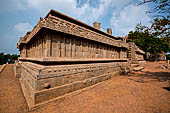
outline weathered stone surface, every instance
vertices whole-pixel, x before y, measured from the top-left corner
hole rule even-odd
[[[119,74],[127,74],[130,68],[129,59],[131,63],[135,61],[139,62],[143,61],[143,54],[141,50],[136,47],[133,43],[127,43],[120,37],[113,37],[111,29],[108,29],[108,34],[100,30],[100,23],[94,23],[94,27],[92,27],[79,21],[58,12],[51,10],[45,18],[41,18],[37,25],[33,29],[32,31],[27,33],[22,39],[21,37],[17,45],[20,52],[20,56],[19,60],[20,64],[15,66],[16,73],[18,73],[21,77],[22,85],[31,98],[33,104],[41,103],[80,89],[87,87],[111,78]]]
[[[22,77],[21,76],[21,67],[20,63],[15,63],[14,68],[15,77],[18,78]]]

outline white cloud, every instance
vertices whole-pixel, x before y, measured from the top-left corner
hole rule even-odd
[[[81,13],[79,9],[78,11],[79,8],[76,7],[76,0],[47,0],[49,1],[45,0],[27,0],[27,6],[31,8],[35,8],[36,9],[42,13],[48,13],[46,12],[53,8],[54,9],[56,9],[60,11],[64,12],[68,14],[75,15],[75,14],[79,15]],[[81,12],[83,9],[84,8],[81,8]]]
[[[19,21],[21,22],[24,20],[28,22],[28,18],[22,14],[27,13],[29,17],[31,13],[33,13],[38,16],[33,19],[29,20],[29,22],[33,23],[37,23],[37,22],[36,18],[39,16],[47,14],[47,13],[50,9],[54,9],[67,15],[77,19],[91,25],[94,21],[98,21],[102,23],[101,28],[104,32],[107,27],[113,27],[113,34],[119,36],[123,36],[127,35],[130,30],[134,30],[137,23],[141,22],[144,26],[145,25],[149,24],[150,18],[145,13],[146,10],[148,10],[148,6],[143,5],[139,7],[131,5],[140,0],[85,0],[81,0],[77,4],[77,0],[2,0],[1,4],[0,5],[1,9],[0,11],[1,15],[8,20],[11,16],[22,17],[17,20],[14,17],[10,22],[6,21],[5,25],[10,26]],[[9,35],[9,31],[6,30],[5,32],[1,30],[0,35],[0,37],[5,37],[0,39],[3,40],[9,39],[11,43],[16,43],[12,45],[14,48],[20,36],[24,36],[26,32],[32,30],[33,26],[29,23],[20,23],[19,23],[14,26],[12,26],[13,28],[12,34]],[[6,43],[2,44],[3,42],[2,40],[0,52],[3,48],[7,47],[9,51],[11,47],[5,45]],[[1,35],[3,34],[8,34],[6,35]],[[5,14],[5,16],[2,15],[3,14]],[[36,11],[34,12],[31,11]],[[4,46],[2,47],[3,44]]]
[[[23,35],[28,31],[32,30],[32,28],[33,28],[31,24],[27,23],[16,23],[18,24],[14,25],[14,30]]]
[[[131,4],[126,7],[120,12],[113,12],[112,17],[110,22],[113,28],[113,33],[119,35],[127,35],[129,31],[134,30],[135,30],[136,24],[141,23],[145,25],[149,24],[150,20],[150,18],[146,13],[146,12],[148,9],[149,8],[145,5],[140,6],[136,6]]]
[[[10,11],[8,12],[12,11],[13,12],[17,10],[17,11],[20,10],[24,10],[25,8],[25,2],[26,4],[25,0],[1,0],[0,8],[1,7],[0,13],[8,11],[6,12]]]
[[[93,5],[88,2],[91,0],[87,0],[81,7],[77,7],[77,0],[29,0],[27,1],[27,5],[29,8],[33,8],[39,11],[44,14],[46,14],[50,9],[54,9],[58,11],[60,11],[68,15],[78,19],[87,23],[90,24],[98,19],[105,13],[108,8],[120,9],[132,1],[133,0],[99,0],[97,7],[90,6]]]
[[[129,4],[132,0],[99,0],[94,4],[90,4],[90,0],[85,0],[84,4],[79,7],[77,7],[77,0],[25,0],[27,1],[21,0],[6,0],[9,2],[4,2],[4,4],[10,4],[11,5],[7,7],[10,7],[14,9],[25,10],[34,9],[38,11],[43,15],[47,13],[50,9],[54,9],[68,15],[85,22],[88,24],[92,24],[95,21],[99,19],[102,15],[106,13],[108,9],[112,9],[115,11],[121,10],[125,5]],[[91,5],[94,5],[98,7],[94,7]]]
[[[107,6],[108,1],[112,1],[110,0],[100,0],[100,4],[97,5],[100,7],[93,7],[89,4],[89,0],[86,1],[81,7],[77,7],[77,1],[75,0],[47,0],[49,1],[45,0],[29,0],[27,1],[27,5],[29,8],[33,8],[39,11],[44,14],[48,12],[50,9],[54,9],[58,11],[60,11],[68,15],[73,16],[73,17],[84,21],[88,23],[89,23],[96,20],[97,19],[101,16],[104,11],[106,4]]]
[[[50,9],[54,9],[79,20],[91,25],[94,21],[98,21],[103,15],[107,16],[108,10],[113,14],[107,17],[112,19],[111,20],[107,22],[110,23],[113,28],[113,33],[116,35],[127,35],[128,32],[135,29],[136,24],[141,22],[143,25],[149,24],[150,18],[146,15],[145,11],[147,10],[147,5],[137,6],[131,5],[134,3],[133,0],[99,0],[99,2],[96,2],[95,7],[91,3],[90,5],[90,0],[86,0],[81,6],[82,7],[77,7],[77,0],[32,0],[28,0],[24,2],[21,0],[14,0],[16,1],[16,5],[21,9],[24,7],[30,9],[34,9],[38,11],[42,14],[46,14]],[[24,33],[29,29],[33,27],[28,23],[20,23],[14,27],[19,31],[23,33]],[[20,29],[21,27],[25,29]]]

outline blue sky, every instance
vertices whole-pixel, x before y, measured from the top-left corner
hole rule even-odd
[[[0,6],[1,10],[0,11],[0,52],[8,53],[12,54],[15,53],[19,53],[16,47],[16,45],[20,37],[24,36],[27,31],[32,30],[32,28],[36,25],[40,18],[40,17],[44,17],[48,12],[50,9],[54,9],[67,15],[77,19],[86,23],[92,26],[94,21],[100,22],[101,24],[101,30],[105,31],[108,27],[112,28],[112,35],[115,36],[123,36],[123,37],[127,35],[129,31],[134,30],[137,23],[141,23],[144,25],[149,25],[150,21],[151,21],[151,17],[145,13],[149,9],[150,5],[135,6],[134,4],[138,2],[137,0],[2,0]]]

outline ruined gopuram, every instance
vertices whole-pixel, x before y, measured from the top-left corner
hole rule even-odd
[[[20,69],[20,76],[16,75],[20,78],[21,86],[29,106],[33,106],[39,104],[45,103],[50,100],[54,100],[61,96],[72,92],[95,84],[103,81],[109,79],[114,76],[129,71],[129,65],[127,56],[127,52],[129,44],[123,41],[122,38],[112,36],[112,32],[110,28],[107,29],[107,33],[100,30],[100,23],[94,22],[92,27],[86,24],[75,19],[60,13],[52,9],[44,18],[40,18],[40,20],[36,26],[29,32],[27,32],[25,36],[20,38],[19,43],[18,41],[17,46],[20,52],[20,55],[17,69]]]

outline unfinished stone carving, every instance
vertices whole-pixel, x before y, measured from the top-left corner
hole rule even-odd
[[[46,16],[45,18],[41,18],[37,25],[29,32],[23,37],[22,36],[17,44],[17,46],[20,52],[20,56],[17,69],[19,70],[20,74],[20,79],[23,91],[26,96],[27,101],[30,107],[50,100],[63,95],[92,85],[105,80],[109,79],[113,76],[119,74],[129,71],[129,60],[127,56],[129,45],[123,39],[119,37],[115,37],[111,35],[112,33],[111,29],[108,29],[108,34],[100,30],[100,23],[95,22],[93,27],[90,26],[77,20],[55,11],[56,10],[51,10]],[[136,59],[142,59],[142,56],[138,55]],[[134,57],[132,54],[132,59]]]

